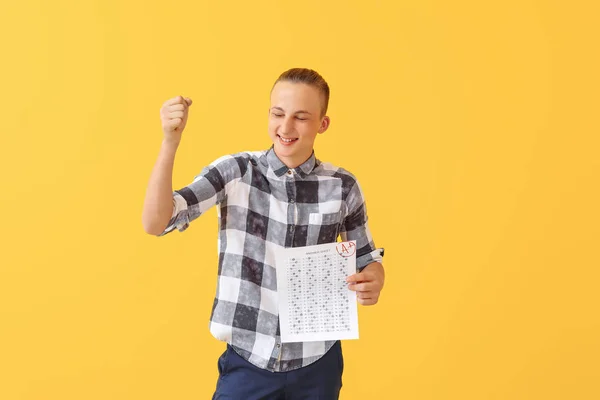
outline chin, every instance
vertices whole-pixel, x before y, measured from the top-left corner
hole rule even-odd
[[[297,152],[297,150],[289,148],[287,148],[277,144],[275,144],[275,148],[276,148],[279,154],[286,155],[291,155]]]

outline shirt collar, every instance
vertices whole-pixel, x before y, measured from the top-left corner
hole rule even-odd
[[[277,177],[283,176],[288,170],[292,169],[302,178],[304,178],[310,174],[318,163],[315,154],[314,150],[309,158],[302,164],[295,168],[288,168],[279,158],[276,154],[274,150],[274,146],[273,144],[267,152],[267,159],[268,163],[274,172]]]

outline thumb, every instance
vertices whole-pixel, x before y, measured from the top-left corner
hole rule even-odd
[[[186,102],[189,107],[192,103],[192,99],[188,97],[184,98],[184,99]]]
[[[346,282],[350,283],[354,283],[363,281],[365,280],[365,276],[364,273],[358,273],[351,275],[346,278]]]

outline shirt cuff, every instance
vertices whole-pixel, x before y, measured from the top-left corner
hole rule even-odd
[[[359,272],[363,269],[368,265],[374,262],[382,263],[384,252],[384,248],[377,248],[369,253],[357,258],[356,262],[357,268]]]

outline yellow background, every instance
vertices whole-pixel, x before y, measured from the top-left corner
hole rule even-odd
[[[599,239],[600,205],[598,8],[590,1],[422,1],[176,1],[4,1],[0,9],[1,75],[0,209],[2,214],[0,273],[0,400],[206,399],[212,395],[217,376],[216,360],[225,347],[210,336],[208,322],[216,283],[217,225],[215,208],[184,232],[157,239],[144,233],[140,220],[145,188],[161,142],[160,105],[180,93],[195,100],[175,166],[174,186],[187,185],[203,166],[225,153],[268,148],[267,115],[270,87],[281,71],[298,66],[317,69],[331,85],[330,128],[316,143],[317,158],[348,168],[359,178],[365,191],[375,243],[386,248],[387,283],[378,306],[360,308],[360,340],[343,342],[346,364],[342,399],[600,399]]]

